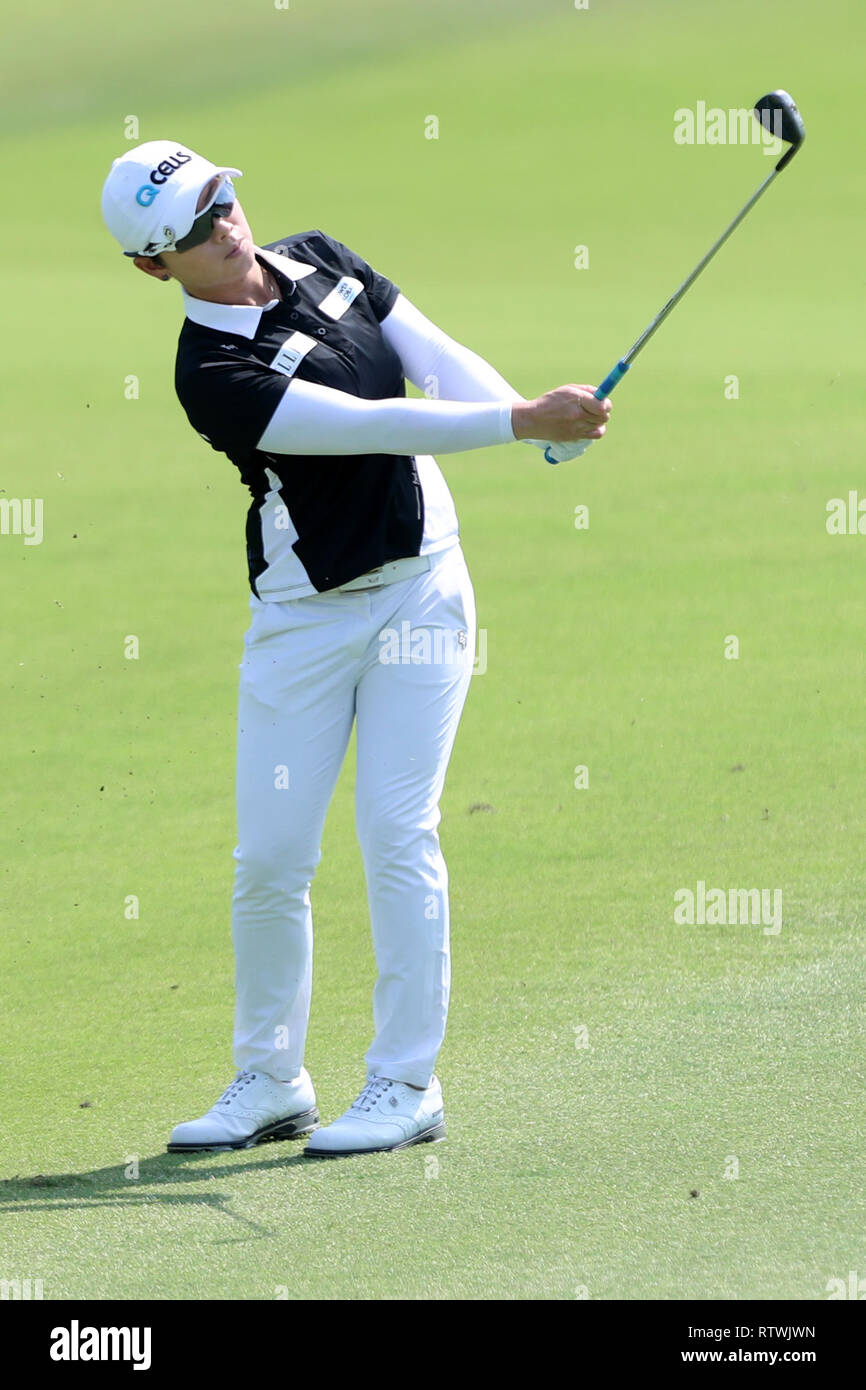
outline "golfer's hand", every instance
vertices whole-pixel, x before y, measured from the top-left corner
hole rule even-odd
[[[534,400],[514,403],[512,407],[512,428],[516,439],[540,439],[555,443],[572,442],[583,439],[594,440],[604,436],[612,405],[609,398],[599,401],[595,399],[593,386],[569,384],[555,389]]]

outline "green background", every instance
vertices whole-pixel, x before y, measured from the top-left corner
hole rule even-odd
[[[141,17],[100,0],[78,10],[54,1],[6,17],[2,79],[3,496],[44,498],[43,544],[2,534],[4,754],[2,786],[3,1115],[0,1136],[0,1277],[42,1278],[45,1298],[575,1299],[823,1299],[829,1279],[866,1274],[864,1223],[863,538],[826,534],[825,504],[863,485],[862,233],[866,191],[858,143],[865,13],[853,0],[704,3],[407,3],[151,4]],[[100,187],[134,115],[140,140],[171,137],[246,172],[239,191],[258,243],[319,226],[360,252],[445,330],[490,360],[527,398],[567,381],[599,381],[772,166],[760,147],[676,145],[677,108],[746,106],[777,85],[794,93],[808,126],[807,145],[671,319],[617,393],[608,437],[582,460],[553,469],[524,445],[444,457],[488,644],[488,669],[473,682],[444,797],[442,835],[452,881],[454,996],[441,1062],[448,1143],[332,1164],[310,1164],[292,1144],[184,1158],[163,1153],[170,1127],[207,1109],[231,1077],[234,702],[247,603],[243,524],[248,497],[232,468],[192,432],[172,392],[179,292],[134,272],[101,225]],[[344,1110],[363,1082],[373,971],[362,871],[353,832],[351,756],[331,808],[314,896],[318,954],[307,1061],[326,1122]],[[698,883],[783,890],[783,927],[676,925],[673,893]]]

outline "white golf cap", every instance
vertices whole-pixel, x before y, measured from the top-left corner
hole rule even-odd
[[[240,170],[216,165],[176,142],[161,140],[142,143],[114,161],[102,191],[102,214],[109,231],[120,244],[124,253],[153,256],[170,249],[192,229],[199,193],[216,174],[242,175]]]

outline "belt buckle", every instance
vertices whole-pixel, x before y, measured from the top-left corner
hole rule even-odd
[[[383,567],[380,566],[366,572],[344,585],[338,586],[338,592],[360,591],[376,587],[381,587],[384,582]]]

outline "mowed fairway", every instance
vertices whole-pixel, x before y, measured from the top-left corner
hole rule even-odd
[[[823,1299],[830,1279],[866,1273],[864,1154],[864,561],[866,538],[827,534],[826,502],[863,489],[864,367],[862,237],[866,184],[856,145],[865,21],[855,2],[595,3],[582,12],[548,0],[427,7],[293,0],[290,10],[155,3],[143,20],[98,0],[82,16],[56,2],[5,21],[2,497],[44,499],[42,544],[0,534],[4,589],[3,966],[0,1278],[42,1278],[45,1298],[202,1299]],[[617,390],[609,437],[579,461],[552,469],[527,445],[444,456],[486,636],[486,670],[474,680],[444,795],[442,834],[452,882],[454,989],[448,1037],[440,1059],[449,1140],[401,1154],[314,1165],[289,1143],[186,1159],[163,1152],[172,1125],[203,1112],[233,1077],[230,919],[236,668],[248,614],[243,525],[248,498],[232,465],[196,438],[172,393],[180,294],[126,264],[99,219],[100,187],[134,114],[141,139],[174,138],[246,172],[238,188],[258,243],[317,226],[358,250],[447,331],[486,357],[528,398],[567,381],[599,381],[772,166],[761,148],[674,144],[677,108],[746,106],[777,85],[792,91],[807,121],[807,143]],[[343,1111],[363,1083],[374,974],[363,877],[354,835],[351,755],[332,806],[315,886],[316,976],[307,1062],[326,1122]],[[781,927],[677,923],[674,893],[698,886],[782,892]]]

